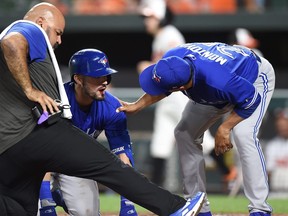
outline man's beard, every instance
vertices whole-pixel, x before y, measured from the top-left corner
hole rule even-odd
[[[54,49],[58,48],[59,44],[57,41],[53,46],[53,50],[56,50]]]
[[[105,95],[102,96],[104,97],[100,97],[94,96],[93,98],[95,99],[93,100],[102,101],[105,99]]]
[[[52,45],[53,50],[55,50],[59,45],[59,44],[57,41],[56,43]],[[51,28],[49,27],[47,27],[46,33],[49,37],[51,30]]]

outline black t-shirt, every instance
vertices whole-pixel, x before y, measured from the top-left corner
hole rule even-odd
[[[33,115],[31,110],[36,104],[28,99],[23,92],[21,88],[16,82],[8,68],[1,48],[0,49],[0,120],[0,154],[29,134],[33,130],[37,123],[37,121]],[[48,49],[45,38],[41,30],[33,24],[25,22],[19,22],[14,25],[11,28],[8,32],[18,32],[24,36],[28,42],[29,46],[29,53],[27,57],[27,61],[31,80],[34,87],[44,92],[53,99],[60,99],[56,74]],[[19,63],[17,59],[15,59],[15,64]]]

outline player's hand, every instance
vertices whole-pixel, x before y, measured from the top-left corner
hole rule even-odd
[[[130,166],[132,166],[130,162],[130,160],[126,154],[124,153],[119,154],[118,156],[121,160],[121,161]]]
[[[26,92],[26,95],[29,100],[39,103],[41,105],[43,112],[47,112],[47,107],[49,111],[51,113],[53,113],[59,111],[59,109],[56,102],[50,97],[43,92],[33,88],[28,92]]]
[[[123,111],[129,113],[134,113],[138,112],[146,107],[151,105],[161,100],[167,96],[164,94],[154,96],[144,93],[137,101],[132,103],[124,102],[119,102],[123,105],[115,110],[117,111],[115,112],[119,112]]]
[[[122,106],[116,109],[117,114],[119,112],[124,112],[134,114],[132,113],[136,113],[140,110],[139,109],[135,102],[132,103],[121,101],[121,104]]]
[[[233,146],[230,140],[230,129],[228,129],[222,126],[220,126],[217,131],[215,135],[215,152],[217,156],[224,153],[229,151],[229,150],[233,148]]]

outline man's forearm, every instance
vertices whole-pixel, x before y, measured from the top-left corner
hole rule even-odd
[[[167,96],[163,94],[163,95],[154,96],[144,93],[146,94],[142,95],[136,102],[138,108],[139,106],[139,110],[143,109],[161,100],[165,97]]]
[[[26,39],[21,34],[15,33],[11,33],[11,34],[5,37],[1,42],[1,47],[3,51],[6,62],[9,69],[17,83],[19,84],[26,95],[32,90],[32,86],[30,76],[28,70],[27,60],[28,46]]]
[[[245,119],[241,117],[235,112],[233,110],[230,115],[227,118],[221,125],[221,127],[226,129],[230,131],[231,130],[239,123]]]

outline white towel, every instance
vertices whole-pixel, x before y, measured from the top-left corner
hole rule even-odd
[[[0,35],[0,40],[4,37],[10,28],[17,23],[22,22],[24,22],[32,24],[39,28],[42,32],[45,38],[53,65],[56,72],[57,79],[59,91],[61,99],[63,105],[67,105],[70,107],[68,98],[66,92],[64,88],[63,82],[60,70],[55,54],[51,45],[48,37],[46,33],[40,26],[33,22],[26,20],[18,20],[9,25],[6,29],[4,29]],[[63,117],[66,118],[70,119],[72,118],[72,114],[70,109],[66,108],[66,106],[65,107],[65,108],[63,111]]]

